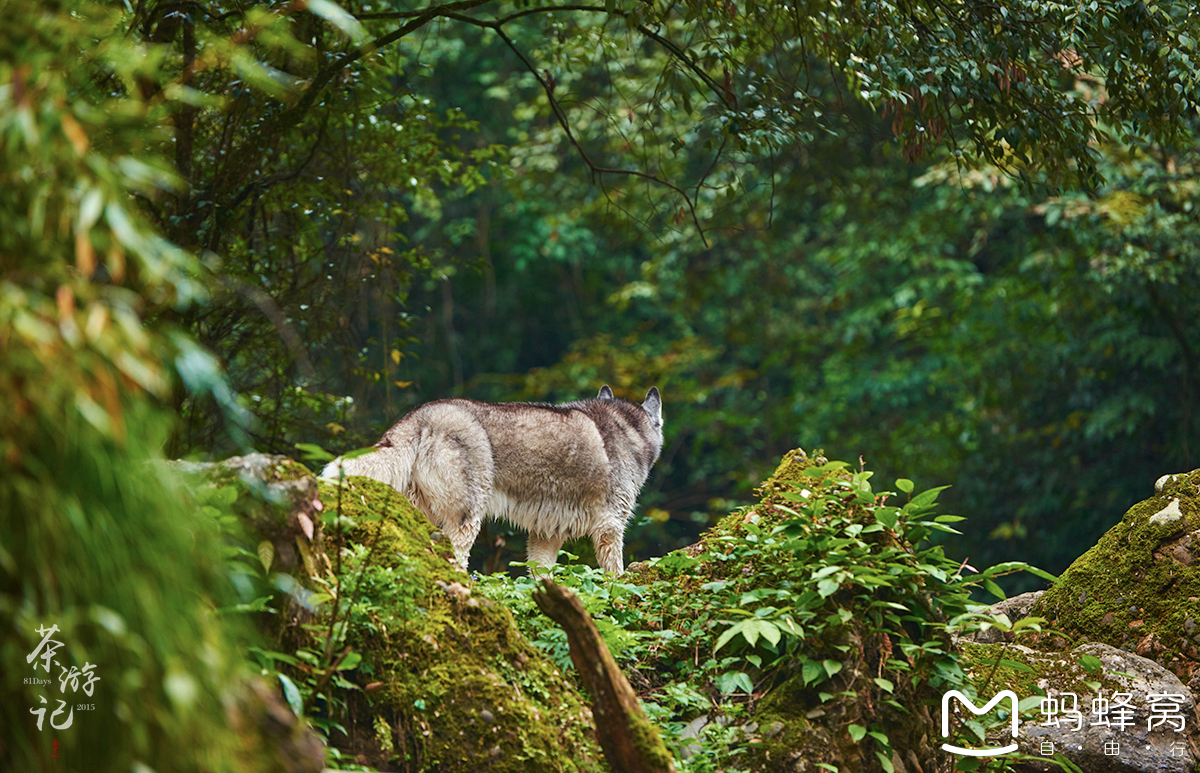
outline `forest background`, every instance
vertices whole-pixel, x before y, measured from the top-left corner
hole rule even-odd
[[[604,382],[631,399],[657,384],[666,399],[666,444],[628,539],[633,559],[665,554],[746,497],[786,450],[798,446],[869,464],[887,481],[903,471],[921,486],[952,485],[941,501],[970,520],[952,552],[984,565],[1013,557],[1059,572],[1163,474],[1196,467],[1200,251],[1197,205],[1196,10],[1188,3],[769,3],[613,1],[600,5],[458,2],[415,9],[384,3],[4,3],[0,5],[20,33],[8,37],[3,79],[5,183],[5,321],[37,343],[93,352],[37,388],[10,373],[12,394],[59,395],[92,428],[121,440],[133,392],[164,408],[167,456],[215,459],[250,449],[294,455],[296,442],[343,450],[367,445],[408,409],[436,397],[555,401],[591,396]],[[520,555],[520,537],[494,524],[484,546],[490,570]]]
[[[59,731],[32,661],[52,623],[76,666],[99,666],[101,707],[60,737],[78,769],[250,770],[243,734],[227,732],[251,637],[234,610],[270,617],[267,594],[227,607],[249,552],[226,539],[236,491],[185,492],[154,458],[219,458],[251,450],[298,455],[297,442],[341,450],[367,445],[410,407],[441,396],[559,401],[593,395],[603,382],[631,399],[657,384],[665,399],[666,443],[628,538],[633,560],[667,553],[737,503],[795,446],[871,465],[886,486],[902,473],[968,520],[947,553],[980,567],[1014,557],[1057,573],[1166,474],[1196,467],[1199,298],[1197,7],[1186,0],[1049,2],[614,0],[591,4],[461,0],[416,8],[395,3],[0,0],[0,602],[0,767],[60,770],[38,710]],[[520,553],[519,538],[494,528],[475,555],[495,570]],[[329,634],[313,701],[337,670]],[[341,535],[339,509],[320,517]]]

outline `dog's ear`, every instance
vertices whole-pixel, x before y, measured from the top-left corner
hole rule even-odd
[[[647,413],[656,424],[661,424],[663,420],[662,413],[662,401],[657,387],[651,387],[647,394],[642,406]]]
[[[610,400],[614,399],[613,392],[607,384],[603,385],[598,394],[598,399],[603,399]]]

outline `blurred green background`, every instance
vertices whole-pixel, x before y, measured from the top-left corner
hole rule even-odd
[[[1092,123],[1082,149],[1071,146],[1072,116],[1020,124],[1039,96],[1028,64],[1024,83],[1006,48],[977,55],[1010,59],[1018,75],[957,73],[989,92],[958,103],[948,82],[887,97],[858,88],[867,76],[775,39],[761,45],[780,57],[726,78],[726,103],[703,102],[669,56],[586,14],[496,30],[447,26],[406,37],[329,93],[331,102],[268,158],[262,172],[287,181],[230,188],[229,212],[209,220],[193,195],[171,237],[200,250],[216,279],[213,302],[182,313],[184,327],[222,362],[257,449],[288,453],[302,440],[342,450],[369,444],[410,408],[435,398],[559,401],[591,396],[604,382],[632,400],[656,384],[666,398],[666,446],[640,502],[641,524],[628,535],[634,560],[688,544],[713,519],[746,499],[786,450],[798,446],[876,469],[881,488],[903,475],[923,486],[952,485],[943,502],[968,520],[953,552],[983,565],[1015,557],[1058,572],[1149,491],[1158,475],[1196,467],[1200,252],[1193,111],[1182,116],[1169,145],[1155,138],[1145,114],[1123,127]],[[213,457],[237,451],[213,399],[180,398],[184,425],[170,453]],[[1102,76],[1068,71],[1055,61],[1039,87],[1088,105],[1113,99]],[[493,523],[488,535],[489,568],[520,554],[520,535]],[[990,148],[969,136],[968,110],[994,111]],[[198,154],[193,183],[219,188],[227,171]],[[568,138],[553,110],[562,110],[573,133]],[[497,535],[517,552],[493,550]]]

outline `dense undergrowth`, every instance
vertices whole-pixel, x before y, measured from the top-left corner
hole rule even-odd
[[[937,513],[938,488],[918,493],[910,480],[895,481],[898,492],[874,490],[872,472],[794,450],[760,488],[758,503],[734,511],[689,548],[633,565],[619,578],[563,557],[552,577],[578,595],[673,751],[681,772],[785,770],[797,759],[828,770],[942,770],[937,710],[942,693],[953,688],[976,697],[951,632],[999,624],[971,594],[981,591],[1003,597],[995,577],[1022,569],[1050,576],[1015,561],[976,572],[930,539],[962,518]],[[260,536],[241,534],[230,516],[230,566],[244,603],[233,610],[253,615],[268,638],[249,652],[254,664],[325,737],[334,766],[406,770],[603,770],[590,730],[593,720],[569,659],[565,634],[537,610],[531,598],[536,579],[498,574],[469,578],[449,564],[447,543],[409,503],[383,484],[352,477],[340,483],[316,482],[271,517],[241,515]],[[227,485],[204,495],[216,511],[244,511],[247,500]],[[983,741],[986,728],[970,721],[956,730],[969,741]],[[305,477],[301,467],[285,461],[276,477]],[[961,760],[958,770],[972,770],[977,761]],[[304,533],[303,518],[318,528]]]
[[[858,770],[892,770],[896,753],[931,754],[938,721],[929,710],[947,689],[971,690],[949,633],[990,621],[972,595],[982,589],[1003,599],[994,577],[1023,569],[1051,577],[1016,561],[976,572],[929,540],[935,533],[951,531],[961,517],[937,514],[938,488],[915,494],[911,480],[896,481],[899,493],[872,489],[872,472],[792,451],[759,490],[760,502],[732,512],[692,547],[634,566],[618,580],[590,567],[568,564],[554,567],[555,579],[578,593],[654,718],[674,740],[683,771],[762,769],[808,737],[810,759],[854,760]],[[511,607],[524,634],[564,668],[568,661],[564,635],[528,600],[536,580],[493,575],[478,579],[480,592]],[[831,739],[814,730],[817,721],[836,714],[839,733]],[[982,739],[982,727],[965,729]]]

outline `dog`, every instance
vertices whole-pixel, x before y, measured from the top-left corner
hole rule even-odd
[[[424,404],[403,417],[374,445],[377,450],[356,458],[331,462],[323,471],[323,477],[337,479],[340,467],[346,475],[362,475],[388,484],[403,494],[450,538],[457,563],[465,572],[470,550],[486,516],[503,518],[528,531],[527,560],[545,566],[553,565],[564,541],[586,535],[592,539],[600,567],[617,575],[623,572],[623,535],[639,493],[662,449],[663,407],[657,387],[652,387],[641,404],[614,397],[608,385],[602,386],[597,397],[554,405],[541,403],[487,403],[466,399],[443,399]]]

